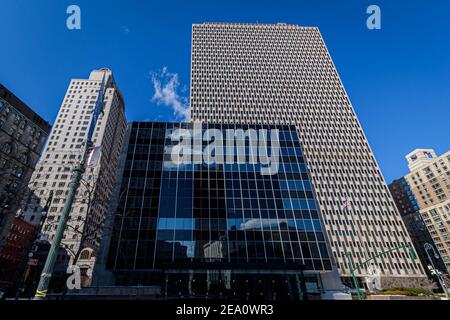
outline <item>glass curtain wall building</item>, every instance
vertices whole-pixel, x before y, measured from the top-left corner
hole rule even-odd
[[[113,273],[115,286],[144,285],[161,285],[162,296],[199,296],[274,299],[302,299],[307,291],[319,293],[322,288],[321,275],[332,268],[328,249],[298,135],[294,126],[200,124],[201,136],[206,137],[206,129],[217,129],[224,134],[223,149],[215,148],[214,156],[233,153],[233,160],[209,162],[204,158],[199,162],[191,161],[173,162],[172,152],[179,142],[173,142],[176,129],[186,129],[193,133],[194,124],[135,122],[131,125],[120,189],[107,261],[107,270]],[[249,153],[252,149],[251,139],[258,136],[236,134],[231,142],[224,132],[238,129],[245,133],[266,131],[268,140],[278,128],[279,150],[269,143],[266,154],[271,155],[279,151],[278,170],[273,174],[262,174],[261,162],[252,163]],[[246,154],[244,164],[239,156],[244,150]],[[201,146],[203,151],[210,142],[205,140]]]

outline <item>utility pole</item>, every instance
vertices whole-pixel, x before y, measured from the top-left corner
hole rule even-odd
[[[71,211],[73,202],[76,196],[77,191],[80,185],[80,182],[85,171],[86,162],[89,150],[92,146],[92,141],[91,141],[98,118],[101,112],[103,114],[103,99],[105,88],[105,77],[104,74],[100,86],[99,93],[93,113],[93,116],[85,143],[80,161],[75,167],[73,171],[73,175],[70,183],[68,195],[63,209],[61,213],[60,220],[43,270],[41,274],[39,284],[34,299],[39,300],[45,299],[47,294],[48,288],[60,246],[62,237],[66,228],[68,218]]]

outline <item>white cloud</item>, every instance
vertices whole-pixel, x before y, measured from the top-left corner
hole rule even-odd
[[[181,121],[188,121],[190,112],[189,111],[189,98],[179,95],[180,84],[178,78],[178,74],[169,72],[167,67],[164,67],[160,73],[152,73],[151,78],[154,89],[154,94],[151,100],[159,105],[167,106],[173,109],[173,113],[176,120]]]
[[[122,26],[122,32],[125,34],[129,34],[130,32],[130,30],[128,26]]]
[[[255,219],[251,219],[243,223],[241,223],[239,231],[240,230],[246,230],[261,229],[261,223],[263,227],[267,227],[272,226],[275,228],[280,224],[284,222],[285,224],[287,220],[267,219],[261,219],[263,220]]]

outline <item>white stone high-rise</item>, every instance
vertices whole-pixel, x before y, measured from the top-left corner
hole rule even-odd
[[[35,194],[25,199],[23,211],[24,217],[28,222],[38,225],[41,217],[40,212],[52,190],[53,200],[49,209],[43,229],[43,233],[48,235],[49,241],[53,239],[61,213],[65,203],[74,166],[80,161],[83,149],[93,116],[93,111],[100,93],[102,80],[104,84],[103,110],[97,121],[92,138],[93,146],[100,150],[96,155],[101,154],[97,161],[92,161],[90,166],[86,169],[69,217],[68,225],[63,236],[62,245],[67,251],[68,255],[65,259],[71,261],[81,245],[82,249],[78,262],[83,272],[92,268],[98,247],[114,184],[116,170],[126,126],[126,120],[124,110],[124,100],[115,82],[112,71],[105,69],[91,71],[89,79],[73,79],[70,83],[41,158],[31,179],[30,188]]]
[[[192,25],[191,85],[191,119],[207,122],[242,123],[295,124],[299,130],[333,255],[340,273],[344,277],[350,276],[349,266],[342,253],[350,253],[354,265],[378,253],[411,241],[383,177],[318,28],[281,24],[204,23]],[[423,268],[418,260],[411,260],[406,249],[375,259],[383,277],[424,277]],[[367,268],[356,269],[356,276],[367,276]]]

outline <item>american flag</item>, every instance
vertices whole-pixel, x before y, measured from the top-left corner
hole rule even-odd
[[[348,198],[345,198],[344,202],[343,203],[343,210],[347,210],[349,208],[350,202]]]

